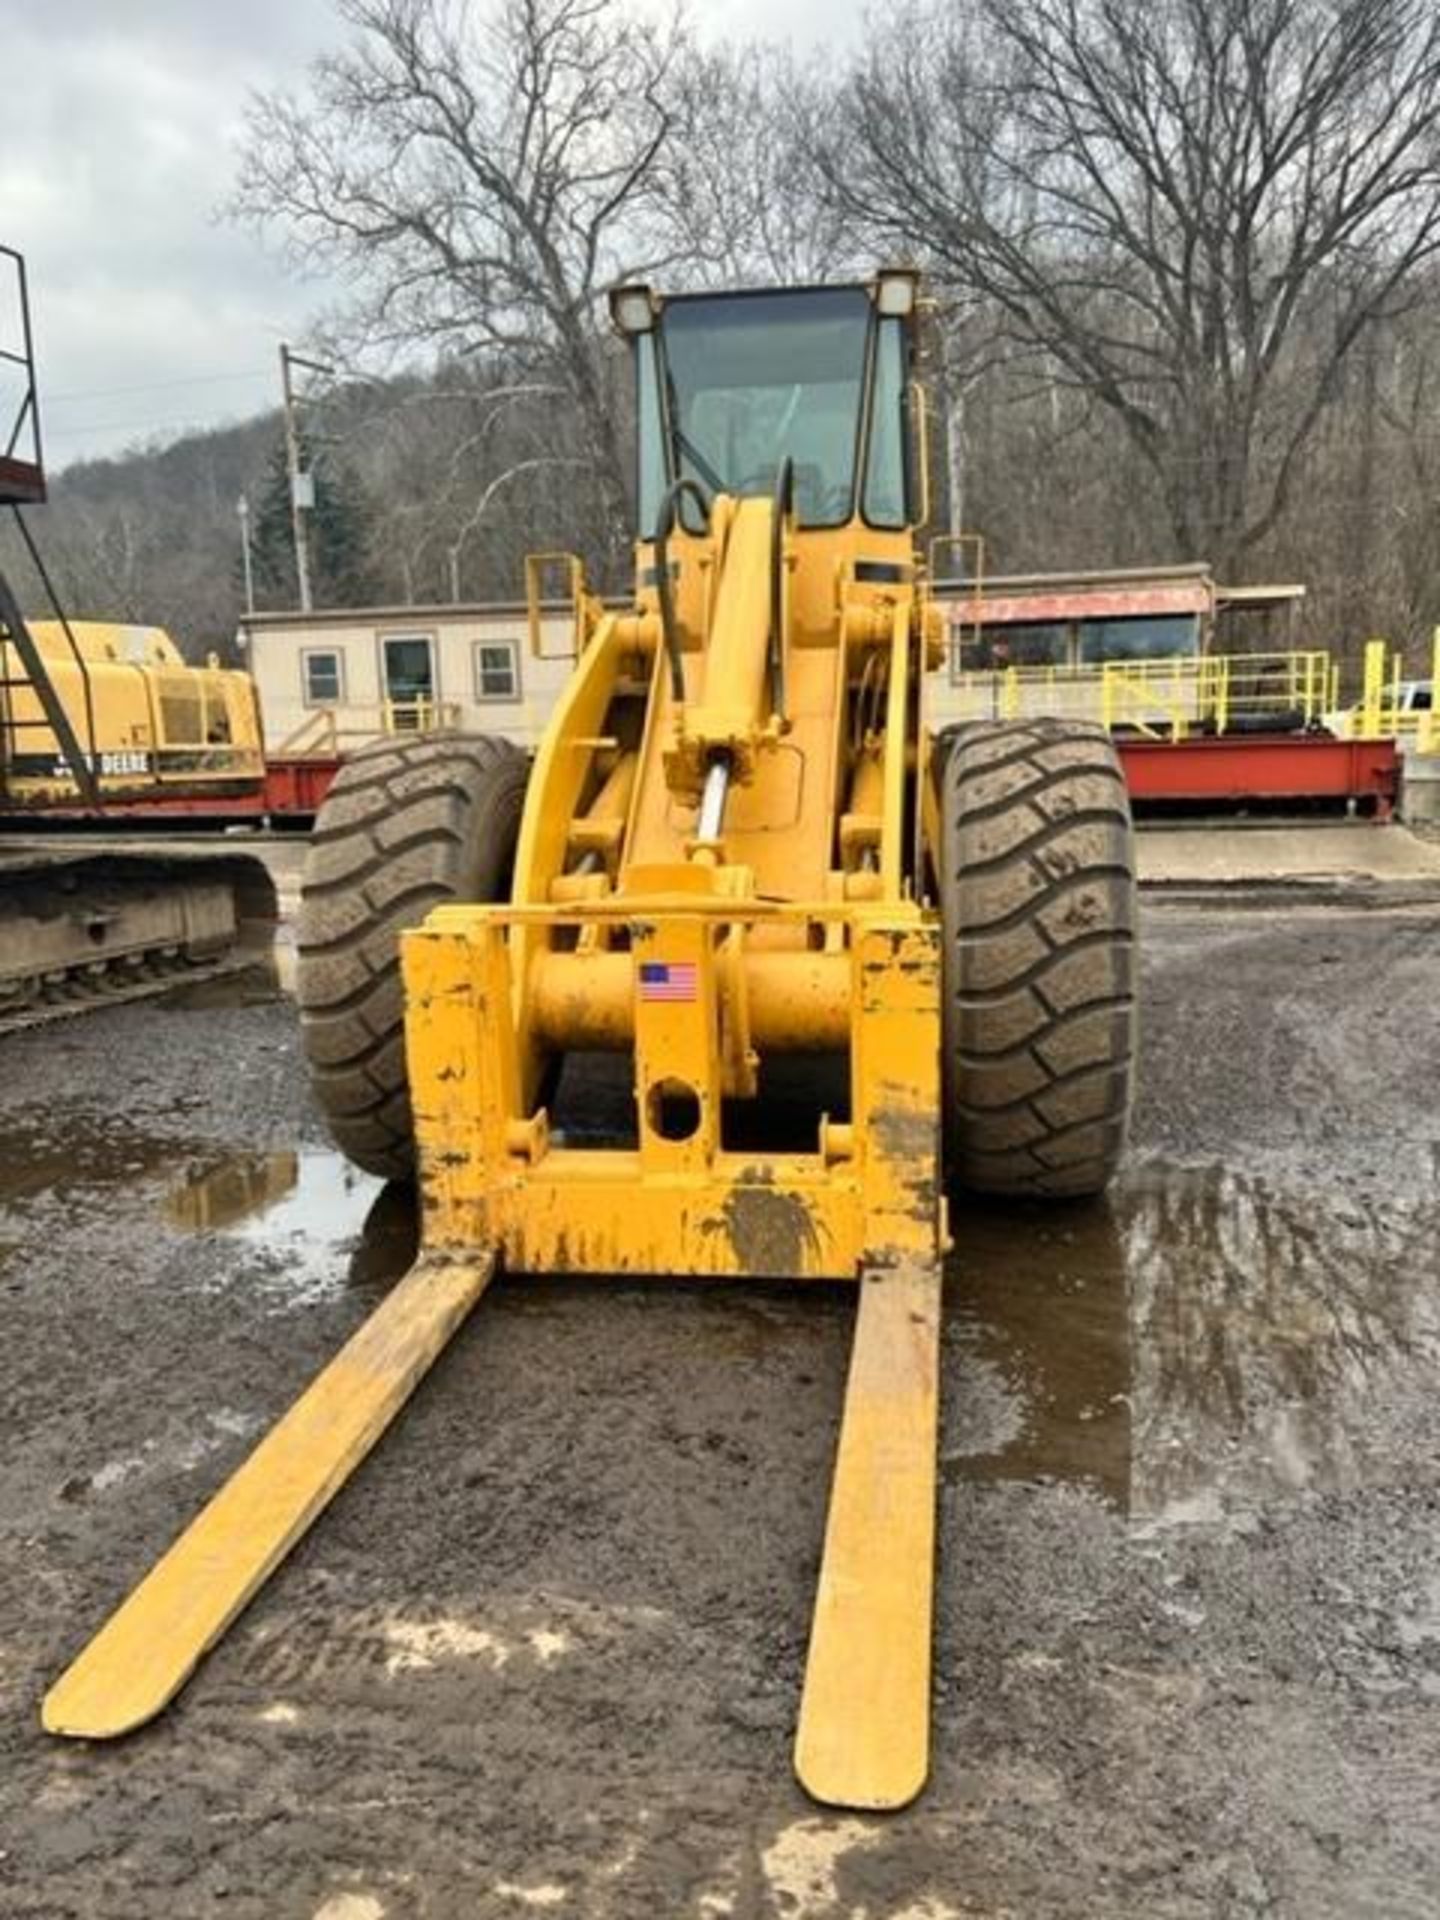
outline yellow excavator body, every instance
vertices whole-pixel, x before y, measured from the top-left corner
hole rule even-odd
[[[187,664],[163,629],[97,621],[26,620],[0,577],[0,1031],[154,991],[195,970],[250,963],[271,944],[276,914],[275,889],[263,864],[236,848],[113,848],[99,830],[109,808],[158,825],[235,799],[260,801],[265,780],[260,718],[254,682],[245,672]],[[58,840],[53,829],[68,823],[71,837]]]
[[[259,701],[252,678],[242,670],[188,664],[164,629],[104,621],[30,620],[27,632],[42,662],[50,699],[45,701],[0,613],[0,812],[11,813],[168,796],[177,792],[197,797],[258,790],[265,778]],[[95,790],[88,796],[81,793],[51,715],[57,701],[84,750]]]
[[[498,743],[385,745],[341,775],[320,823],[301,933],[301,996],[317,1091],[342,1145],[376,1171],[416,1171],[421,1217],[420,1263],[150,1575],[46,1699],[48,1727],[96,1738],[155,1713],[368,1449],[494,1272],[855,1281],[860,1303],[794,1753],[799,1779],[818,1800],[860,1808],[898,1807],[927,1776],[942,1260],[948,1241],[942,1127],[971,1027],[952,1040],[947,1006],[1018,1008],[1005,983],[967,993],[945,874],[968,845],[1011,891],[996,899],[994,959],[1034,935],[1040,958],[1021,954],[1020,992],[1070,936],[1031,927],[1028,902],[1108,884],[1087,840],[1051,870],[1028,852],[1078,813],[1088,835],[1111,803],[1063,738],[1028,734],[942,781],[924,724],[923,681],[943,652],[915,534],[926,518],[923,402],[914,383],[916,276],[896,269],[861,285],[661,299],[644,286],[618,289],[611,306],[636,359],[640,522],[633,604],[608,611],[575,579],[576,665],[528,772]],[[1119,1137],[1093,1100],[1051,1123],[1031,1072],[998,1085],[998,1129],[966,1107],[969,1147],[1004,1171],[1022,1154],[1057,1178]],[[629,1093],[609,1131],[574,1122],[561,1083],[578,1057],[620,1056]],[[374,986],[398,950],[404,972],[403,1083],[383,1079],[387,1039]],[[1066,1100],[1088,1073],[1067,1025],[1052,1075]],[[507,885],[488,851],[524,790]],[[798,1109],[776,1095],[777,1075],[797,1055],[808,1092]],[[997,1029],[975,1054],[1011,1068],[1015,1044]],[[1017,825],[1009,790],[1018,766],[1036,824]],[[437,867],[442,837],[469,848],[463,870]],[[1099,923],[1082,890],[1089,967]],[[400,914],[429,887],[432,910],[396,922]],[[469,780],[475,804],[457,815],[452,794]],[[1088,1000],[1112,1021],[1118,994]]]

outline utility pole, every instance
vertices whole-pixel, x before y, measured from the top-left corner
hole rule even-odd
[[[249,498],[242,491],[237,502],[237,509],[241,530],[245,603],[247,615],[254,615],[255,608]]]
[[[301,467],[298,410],[301,400],[295,391],[291,370],[298,367],[326,376],[333,375],[333,369],[300,356],[282,342],[279,351],[281,369],[286,453],[290,492],[292,532],[296,559],[300,611],[308,613],[312,610],[307,515],[315,507],[314,473]]]
[[[949,534],[952,541],[958,543],[964,534],[966,446],[965,415],[965,382],[951,329],[953,323],[946,321],[940,325],[940,359],[942,388],[945,398],[945,439]]]
[[[965,451],[964,390],[957,379],[949,388],[946,427],[947,472],[950,515],[950,534],[957,539],[964,533]]]

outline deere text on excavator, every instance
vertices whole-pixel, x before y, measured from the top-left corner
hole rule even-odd
[[[123,1733],[160,1709],[369,1448],[501,1266],[509,1273],[854,1280],[859,1304],[794,1754],[799,1779],[817,1800],[859,1808],[896,1808],[920,1791],[928,1766],[942,1264],[951,1191],[1068,1197],[1100,1190],[1124,1146],[1134,1039],[1134,883],[1128,803],[1111,745],[1097,729],[1054,720],[978,724],[932,740],[925,724],[924,681],[944,650],[916,536],[928,516],[923,397],[915,379],[918,278],[897,268],[859,284],[664,298],[644,285],[616,289],[611,310],[633,353],[638,444],[636,591],[629,609],[603,610],[575,568],[576,664],[532,765],[504,741],[446,736],[379,743],[345,765],[316,824],[300,930],[299,990],[315,1090],[340,1146],[372,1172],[417,1178],[422,1227],[419,1261],[56,1683],[43,1710],[52,1731],[94,1738]],[[610,1138],[568,1125],[555,1091],[567,1058],[603,1052],[625,1058],[634,1095]],[[766,1098],[779,1065],[808,1055],[812,1108]]]

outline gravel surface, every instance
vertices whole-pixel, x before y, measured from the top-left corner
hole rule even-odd
[[[111,1749],[51,1742],[36,1721],[43,1688],[406,1263],[413,1233],[403,1198],[341,1171],[306,1100],[288,1004],[138,1005],[13,1039],[0,1048],[0,1293],[6,1330],[0,1461],[0,1911],[7,1916],[254,1916],[256,1920],[565,1915],[608,1920],[899,1920],[1440,1915],[1440,1299],[1437,912],[1152,907],[1146,930],[1143,1089],[1131,1162],[1108,1205],[1038,1214],[962,1211],[948,1295],[934,1770],[924,1799],[900,1817],[865,1820],[815,1809],[790,1780],[789,1754],[852,1311],[844,1291],[501,1283],[379,1450],[159,1723]]]

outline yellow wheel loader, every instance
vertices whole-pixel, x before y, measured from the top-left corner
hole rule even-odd
[[[1105,735],[1055,720],[972,726],[932,742],[924,726],[924,681],[943,651],[914,539],[925,517],[924,417],[912,373],[917,285],[910,271],[881,271],[867,284],[668,298],[628,285],[612,297],[637,378],[639,532],[633,605],[609,612],[576,586],[576,664],[532,765],[503,741],[452,737],[384,743],[346,765],[317,823],[300,933],[300,998],[315,1089],[340,1145],[365,1168],[417,1178],[422,1227],[419,1261],[59,1680],[43,1706],[52,1731],[98,1739],[155,1715],[367,1451],[498,1271],[857,1282],[859,1305],[794,1755],[800,1781],[817,1800],[857,1808],[898,1808],[920,1791],[928,1763],[941,1282],[949,1184],[1011,1195],[1085,1195],[1105,1184],[1123,1147],[1133,1051],[1134,872],[1126,791]],[[620,1056],[630,1089],[607,1134],[565,1112],[593,1054]],[[813,1109],[766,1097],[790,1055],[809,1056]]]

